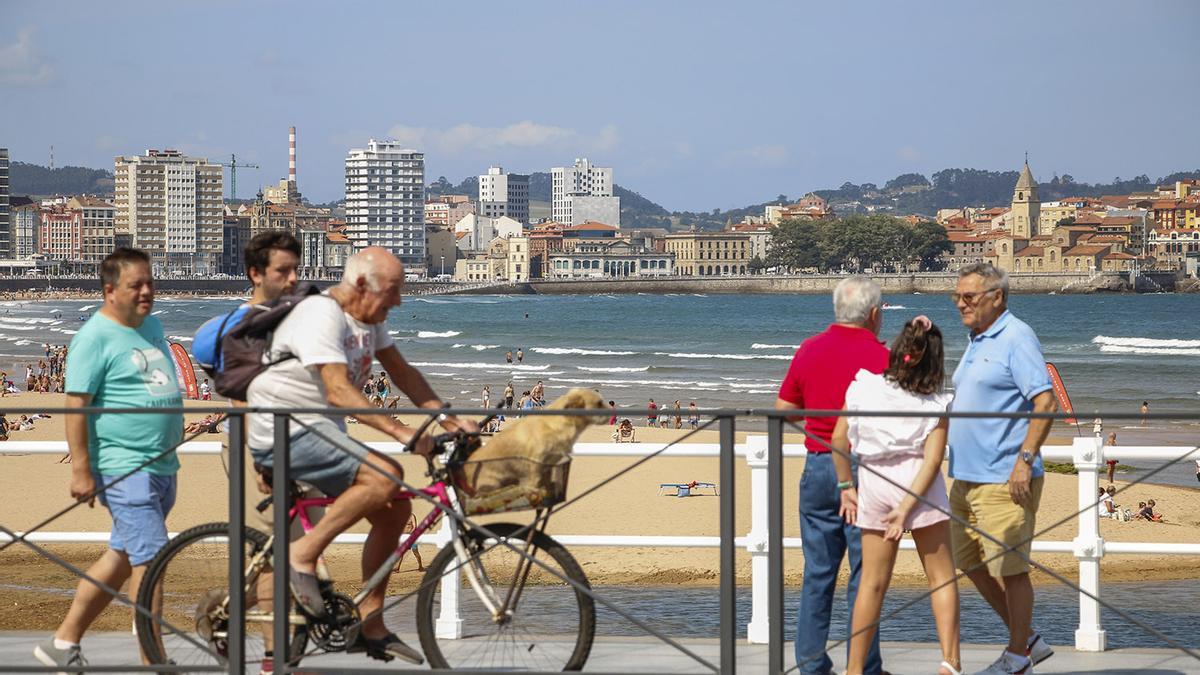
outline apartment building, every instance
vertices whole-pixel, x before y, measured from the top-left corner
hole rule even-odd
[[[133,245],[149,254],[155,274],[213,274],[219,271],[223,242],[223,167],[206,159],[186,156],[175,150],[150,150],[141,156],[124,156],[115,158],[115,210],[114,227],[117,234],[131,232]]]
[[[77,261],[81,255],[82,241],[82,212],[68,208],[66,199],[43,200],[39,216],[39,245],[38,252],[52,260],[61,261]]]
[[[425,259],[424,196],[424,154],[401,146],[394,142],[371,139],[365,149],[351,149],[345,161],[346,233],[356,250],[371,246],[381,246],[388,249],[409,267],[423,267]]]
[[[487,173],[479,176],[478,213],[484,217],[495,218],[506,216],[523,223],[529,223],[529,175],[505,173],[502,167],[493,166],[488,169]]]
[[[576,225],[591,221],[620,226],[620,198],[613,196],[613,168],[593,166],[586,158],[577,158],[572,167],[556,167],[551,169],[552,179],[552,219],[565,225]]]
[[[465,216],[477,213],[476,204],[466,195],[444,195],[427,199],[425,203],[425,223],[427,227],[434,226],[445,228],[451,228]]]
[[[79,213],[80,233],[79,257],[75,259],[80,263],[78,270],[84,272],[98,272],[100,263],[112,252],[115,246],[115,209],[114,205],[98,198],[87,196],[71,197],[67,204],[67,209]]]
[[[20,260],[26,260],[39,251],[39,237],[41,204],[26,197],[15,197],[10,200],[10,218],[12,222],[11,231],[13,235],[13,258]]]
[[[9,154],[7,148],[0,148],[0,258],[9,259],[14,258],[14,224],[10,206],[10,180],[9,173],[10,169]]]

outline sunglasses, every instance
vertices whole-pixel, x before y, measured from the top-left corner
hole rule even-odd
[[[950,294],[950,297],[954,303],[962,302],[969,306],[974,305],[984,296],[989,293],[1000,290],[998,286],[979,292],[969,292],[961,293],[955,292]]]

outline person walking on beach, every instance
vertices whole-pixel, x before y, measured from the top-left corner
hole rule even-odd
[[[846,523],[857,525],[861,531],[862,551],[861,583],[854,607],[852,634],[847,670],[850,675],[862,673],[894,567],[900,539],[905,531],[911,531],[931,589],[930,599],[942,652],[939,675],[960,675],[958,595],[950,543],[947,490],[940,470],[945,453],[948,422],[944,415],[952,395],[943,392],[944,368],[942,333],[926,316],[918,316],[906,324],[891,347],[888,367],[881,376],[861,369],[845,393],[845,411],[874,411],[883,410],[922,413],[928,416],[901,418],[840,417],[833,433],[831,444],[841,452],[832,454],[839,484],[854,484],[850,453],[851,447],[858,462],[857,485],[841,491],[841,512]]]
[[[490,385],[484,385],[481,395],[482,408],[486,409],[490,409]]]
[[[675,400],[672,407],[673,414],[674,429],[681,429],[682,427],[681,405],[679,400]]]
[[[509,381],[504,391],[504,395],[505,407],[509,409],[513,408],[514,394],[515,392],[512,381]]]
[[[109,510],[113,523],[108,548],[87,571],[87,577],[118,591],[128,579],[134,600],[147,565],[168,541],[165,519],[174,504],[179,461],[174,452],[164,453],[183,441],[183,418],[179,413],[126,415],[106,414],[66,415],[66,436],[71,458],[70,496],[93,506],[96,498]],[[155,292],[149,257],[140,250],[117,248],[100,265],[100,278],[104,299],[102,308],[89,319],[72,340],[72,357],[66,371],[67,408],[177,408],[183,406],[172,359],[159,319],[151,315]],[[87,579],[80,579],[69,612],[52,637],[36,645],[33,653],[41,664],[61,667],[86,665],[80,646],[81,637],[114,597]]]
[[[699,428],[699,419],[697,407],[695,401],[691,401],[688,408],[689,412],[688,422],[690,429],[694,430]]]
[[[657,409],[658,407],[653,398],[650,398],[648,403],[647,426],[649,427],[653,427],[657,426]]]
[[[211,401],[211,385],[208,378],[204,378],[199,388],[200,392],[201,401]]]
[[[523,361],[523,349],[519,347],[516,353],[516,360],[518,364],[522,363]]]
[[[610,400],[608,403],[611,414],[609,422],[609,425],[612,426],[616,425],[617,421],[617,413],[615,401]],[[1200,461],[1198,461],[1198,478],[1200,478]]]
[[[1051,648],[1031,626],[1034,602],[1028,562],[1043,485],[1043,463],[1039,451],[1051,428],[1050,419],[954,419],[949,429],[951,491],[950,502],[955,521],[950,527],[955,561],[1009,629],[1008,647],[983,675],[1030,674],[1034,666],[1054,654]],[[956,411],[1011,413],[1050,413],[1058,410],[1039,341],[1033,330],[1007,310],[1008,275],[989,263],[977,263],[961,269],[953,299],[964,324],[970,331],[967,348],[954,374],[955,398],[951,408]],[[963,523],[968,522],[995,539],[987,539]]]
[[[508,350],[505,355],[506,361],[509,365],[513,363],[513,352],[510,350]]]
[[[1141,421],[1141,426],[1145,429],[1148,425],[1147,416],[1149,412],[1149,406],[1148,401],[1143,401],[1141,405],[1140,410],[1142,416]]]
[[[802,675],[830,674],[834,664],[825,652],[830,630],[831,613],[838,573],[843,557],[849,556],[848,606],[854,608],[861,574],[861,543],[859,529],[840,517],[840,492],[854,484],[838,482],[828,446],[838,418],[833,417],[804,417],[807,455],[800,483],[799,507],[804,567],[800,604],[797,613],[796,661]],[[878,339],[883,317],[880,287],[867,276],[855,275],[842,280],[833,290],[834,322],[824,331],[805,340],[797,350],[781,386],[774,407],[779,410],[811,409],[838,410],[844,407],[846,390],[861,369],[878,375],[888,367],[889,351]],[[862,672],[873,675],[883,672],[877,633],[867,649]],[[854,615],[850,612],[845,631],[838,634],[848,638]]]

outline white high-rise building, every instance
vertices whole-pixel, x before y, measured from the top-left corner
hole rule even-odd
[[[501,167],[489,167],[487,174],[478,176],[479,183],[478,214],[489,218],[508,217],[523,223],[529,223],[529,175],[505,173]]]
[[[15,253],[13,243],[15,238],[14,233],[15,229],[10,208],[9,151],[5,148],[0,148],[0,258],[13,258]]]
[[[394,142],[371,139],[366,149],[351,149],[345,162],[346,233],[356,250],[371,246],[381,246],[388,249],[409,267],[423,267],[425,262],[424,195],[424,156],[422,152],[406,149]]]
[[[552,167],[552,219],[562,224],[575,225],[590,221],[600,222],[619,227],[620,199],[613,196],[613,169],[609,167],[595,167],[585,158],[577,158],[572,167]],[[576,198],[580,198],[578,203],[582,208],[576,209]]]
[[[133,245],[149,254],[156,274],[213,274],[218,273],[223,246],[223,168],[203,158],[188,157],[175,150],[147,150],[144,156],[115,157],[115,210],[114,224],[116,233],[131,232]]]

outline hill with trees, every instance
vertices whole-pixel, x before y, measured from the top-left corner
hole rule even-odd
[[[38,165],[15,161],[10,164],[10,194],[43,197],[59,195],[74,195],[89,194],[104,197],[112,196],[114,189],[114,179],[111,171],[71,166],[52,169]]]

